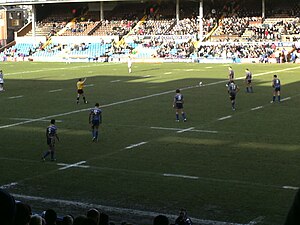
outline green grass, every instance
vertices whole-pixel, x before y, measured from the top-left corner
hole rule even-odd
[[[133,74],[128,74],[126,64],[76,63],[70,64],[58,63],[9,62],[0,64],[5,76],[5,92],[0,93],[0,150],[0,186],[14,182],[18,184],[7,189],[12,193],[33,196],[69,200],[164,213],[175,214],[183,207],[187,209],[190,216],[201,219],[223,221],[238,223],[246,223],[260,216],[264,217],[263,224],[282,225],[296,190],[282,189],[283,186],[299,187],[300,127],[299,113],[300,95],[299,65],[289,64],[276,65],[270,64],[232,65],[237,77],[244,77],[244,71],[247,66],[254,74],[254,94],[246,94],[243,80],[236,81],[241,90],[237,97],[237,111],[232,112],[225,85],[227,76],[227,64],[189,64],[185,63],[145,64],[133,64]],[[61,140],[57,145],[57,162],[42,163],[40,159],[42,154],[47,148],[45,141],[45,130],[51,117],[61,121],[57,125]],[[103,107],[103,123],[100,128],[101,138],[98,143],[92,143],[88,120],[88,108],[92,107],[98,101]],[[176,123],[172,102],[176,88],[181,88],[185,98],[185,108],[188,119],[187,123]],[[275,72],[283,82],[282,98],[292,98],[279,104],[269,104],[272,97],[271,79]],[[76,105],[76,80],[81,77],[87,77],[87,85],[94,85],[84,88],[89,104]],[[88,169],[76,168],[61,170],[57,163],[74,163],[87,160]],[[191,132],[178,133],[173,130],[154,129],[150,127],[203,130],[217,131],[219,133]],[[162,174],[172,174],[198,177],[198,179],[186,179],[178,177],[167,177]],[[142,142],[148,143],[131,149],[125,147]],[[46,121],[37,120],[22,124],[17,123],[44,117]],[[232,114],[232,118],[220,121],[218,119]],[[205,86],[196,87],[200,80]],[[264,108],[253,111],[251,109],[259,106]],[[24,96],[19,98],[9,98],[14,96]],[[62,89],[56,92],[48,91]],[[16,124],[10,127],[3,126]]]

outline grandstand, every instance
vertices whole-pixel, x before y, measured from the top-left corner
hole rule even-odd
[[[189,59],[193,61],[201,61],[198,50],[203,40],[209,42],[242,42],[244,46],[252,42],[283,42],[285,48],[290,48],[292,42],[299,38],[298,21],[294,16],[298,14],[299,5],[294,1],[292,9],[279,1],[266,2],[266,15],[272,14],[272,17],[263,18],[258,6],[260,1],[217,1],[213,4],[205,1],[202,9],[204,13],[203,22],[199,23],[199,16],[196,9],[199,8],[199,2],[190,1],[179,4],[174,1],[162,1],[158,4],[135,2],[112,2],[102,7],[104,18],[100,20],[99,4],[95,7],[95,3],[51,4],[35,4],[36,16],[36,26],[31,29],[31,23],[26,24],[24,28],[15,35],[16,47],[4,47],[1,54],[3,58],[5,49],[6,59],[10,59],[11,51],[15,55],[21,55],[36,61],[60,61],[62,55],[68,55],[75,60],[88,62],[90,58],[97,56],[108,61],[122,61],[123,55],[134,53],[136,58],[145,61],[161,60],[161,55],[166,55],[173,58]],[[167,53],[161,54],[162,49],[154,46],[149,46],[149,37],[154,38],[162,43],[164,39],[179,40],[184,39],[187,44],[193,42],[193,51],[183,55],[173,48],[167,49]],[[66,43],[70,46],[84,43],[88,46],[86,50],[67,51],[63,48],[58,48],[52,51],[53,46],[58,45],[55,37],[72,36],[73,43]],[[99,43],[98,39],[115,40],[110,43]],[[42,49],[35,48],[41,41],[44,45]],[[260,55],[255,59],[249,61],[256,61],[264,55]],[[139,43],[132,44],[132,40],[138,40]],[[199,35],[201,23],[203,33]],[[273,52],[267,56],[273,59]],[[88,39],[90,43],[85,43],[83,39]],[[231,55],[240,53],[231,51]],[[29,39],[34,35],[35,41]],[[178,6],[178,13],[174,10]],[[202,40],[198,38],[206,37]],[[89,45],[94,46],[89,49]]]

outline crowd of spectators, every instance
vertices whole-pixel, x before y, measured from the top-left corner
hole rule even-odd
[[[115,225],[116,223],[111,221],[110,217],[105,213],[95,208],[91,208],[86,211],[81,215],[75,216],[71,214],[68,214],[64,216],[58,216],[57,212],[52,209],[48,209],[40,213],[33,213],[32,207],[29,204],[18,201],[8,192],[0,188],[0,213],[1,225]],[[192,220],[188,217],[187,212],[184,208],[179,211],[179,215],[174,222],[173,225],[192,225]],[[170,225],[169,220],[167,216],[163,215],[158,215],[153,218],[153,225]],[[125,222],[121,222],[121,225],[131,225],[132,223]]]

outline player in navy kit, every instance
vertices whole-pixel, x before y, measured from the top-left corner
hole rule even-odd
[[[230,65],[228,68],[228,83],[226,84],[227,88],[228,86],[231,82],[232,81],[234,80],[234,71]]]
[[[94,108],[92,109],[91,110],[89,116],[89,123],[91,124],[92,134],[92,140],[93,142],[98,141],[98,137],[99,131],[98,132],[99,126],[102,122],[102,111],[99,107],[99,103],[96,103]]]
[[[246,84],[246,92],[249,93],[253,93],[252,82],[252,73],[248,68],[245,70],[246,74],[245,80]]]
[[[183,110],[184,99],[182,94],[181,94],[179,89],[176,90],[176,95],[174,96],[173,107],[174,108],[176,109],[176,121],[179,122],[179,113],[181,113],[184,123],[185,122],[187,121],[185,112]]]
[[[231,101],[232,109],[233,110],[235,111],[236,110],[235,105],[235,101],[237,92],[239,91],[239,87],[237,86],[233,80],[231,81],[230,82],[228,86],[228,89],[229,97]]]
[[[281,84],[280,79],[276,76],[278,75],[274,75],[273,78],[272,82],[273,92],[273,98],[271,102],[272,103],[276,102],[275,101],[277,95],[278,102],[280,102],[280,98]]]
[[[50,122],[50,125],[47,127],[46,132],[47,146],[48,144],[49,148],[44,154],[42,157],[42,159],[44,162],[46,158],[50,153],[51,157],[51,161],[55,161],[55,144],[56,140],[59,141],[59,138],[57,134],[57,127],[55,125],[55,121],[53,118]]]

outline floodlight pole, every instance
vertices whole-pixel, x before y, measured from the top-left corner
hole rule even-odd
[[[264,21],[265,17],[265,0],[262,0],[262,18]]]
[[[35,37],[36,35],[36,8],[34,3],[32,6],[32,37]]]
[[[103,1],[100,1],[100,20],[104,20],[104,14],[103,5]]]
[[[179,4],[179,0],[176,0],[176,22],[178,25],[179,21],[179,17],[180,19],[179,14],[179,6],[180,8]]]
[[[201,42],[203,39],[203,0],[200,0],[199,3],[199,18],[198,16],[199,20],[199,38]]]

